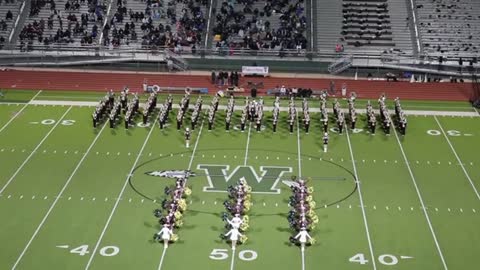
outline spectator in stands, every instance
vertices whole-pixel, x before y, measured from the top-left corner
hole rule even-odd
[[[10,20],[14,19],[13,18],[13,15],[11,11],[9,9],[6,14],[6,17],[5,17],[7,21]]]
[[[1,20],[0,23],[0,30],[2,31],[6,31],[7,29],[7,23],[3,20]]]

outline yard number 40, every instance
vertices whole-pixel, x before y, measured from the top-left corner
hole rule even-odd
[[[389,254],[385,254],[378,256],[378,260],[381,264],[389,266],[396,265],[399,261],[397,257],[393,255]],[[359,254],[356,254],[350,258],[349,259],[350,262],[359,263],[363,265],[369,262],[365,257],[366,256],[362,253],[357,253]]]

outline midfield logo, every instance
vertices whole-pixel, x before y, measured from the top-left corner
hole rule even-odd
[[[284,173],[292,173],[292,167],[266,166],[260,166],[260,177],[252,166],[237,166],[229,175],[230,165],[224,165],[198,164],[197,169],[205,171],[209,186],[206,186],[202,189],[206,192],[226,192],[229,185],[234,185],[240,178],[244,178],[252,188],[252,193],[269,194],[280,194],[280,189],[276,187],[280,179]]]

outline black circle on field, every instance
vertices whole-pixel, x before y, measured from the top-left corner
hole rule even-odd
[[[139,190],[135,187],[134,180],[133,176],[137,170],[150,163],[166,158],[173,156],[171,155],[187,154],[192,153],[189,151],[185,151],[181,152],[177,152],[151,159],[144,162],[136,166],[129,177],[128,182],[133,191],[140,195],[142,197],[153,202],[156,201],[157,205],[161,202],[150,197]],[[338,204],[346,200],[352,196],[356,192],[358,188],[358,182],[353,172],[341,165],[332,161],[322,159],[318,161],[326,162],[346,171],[350,176],[351,174],[354,184],[353,189],[349,193],[342,197],[332,202],[325,204],[317,206],[314,210],[318,210]],[[226,151],[243,150],[245,148],[223,148],[219,149],[203,149],[196,152],[206,152],[226,150]],[[290,154],[295,154],[291,152],[267,149],[255,149],[255,151],[266,151],[275,153]],[[219,214],[216,212],[200,211],[189,208],[188,207],[187,211],[206,214]],[[250,216],[262,216],[283,214],[285,213],[275,213],[271,214],[255,214]],[[305,155],[301,154],[302,157],[313,158],[319,158],[309,155]],[[179,168],[172,168],[172,170],[176,170]]]

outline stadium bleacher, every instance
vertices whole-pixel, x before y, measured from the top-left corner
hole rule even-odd
[[[61,44],[65,46],[75,46],[96,44],[99,36],[106,9],[106,3],[99,0],[61,0],[53,1],[36,0],[32,2],[32,7],[29,15],[20,33],[18,42],[22,45],[26,44],[31,45],[42,45],[47,46],[53,44]]]
[[[218,2],[214,16],[213,41],[213,46],[217,49],[238,49],[261,50],[278,50],[282,49],[291,50],[302,50],[306,49],[307,41],[305,34],[307,22],[305,15],[305,7],[303,1],[272,1],[264,2],[256,0],[248,0],[246,1],[228,1]]]
[[[154,51],[168,48],[171,52],[179,55],[200,52],[215,55],[256,55],[269,57],[298,56],[335,58],[351,55],[363,59],[376,59],[377,63],[398,61],[394,58],[405,59],[411,62],[424,59],[437,61],[441,55],[445,62],[451,64],[460,60],[471,62],[480,52],[480,2],[472,0],[420,0],[416,1],[372,0],[321,0],[315,1],[293,0],[226,0],[218,1],[196,0],[58,0],[0,0],[0,47],[15,45],[23,51],[50,49],[72,50],[99,49],[106,51],[121,50],[125,52],[131,50],[150,50]],[[25,12],[19,11],[23,3],[27,3]],[[18,27],[13,27],[18,16]]]
[[[419,28],[424,51],[432,56],[449,56],[470,57],[480,54],[480,48],[479,44],[480,40],[480,2],[469,0],[417,0],[417,4],[416,8],[419,15]]]
[[[10,33],[14,24],[15,20],[18,15],[19,9],[23,1],[11,0],[0,0],[0,50],[7,41]]]

